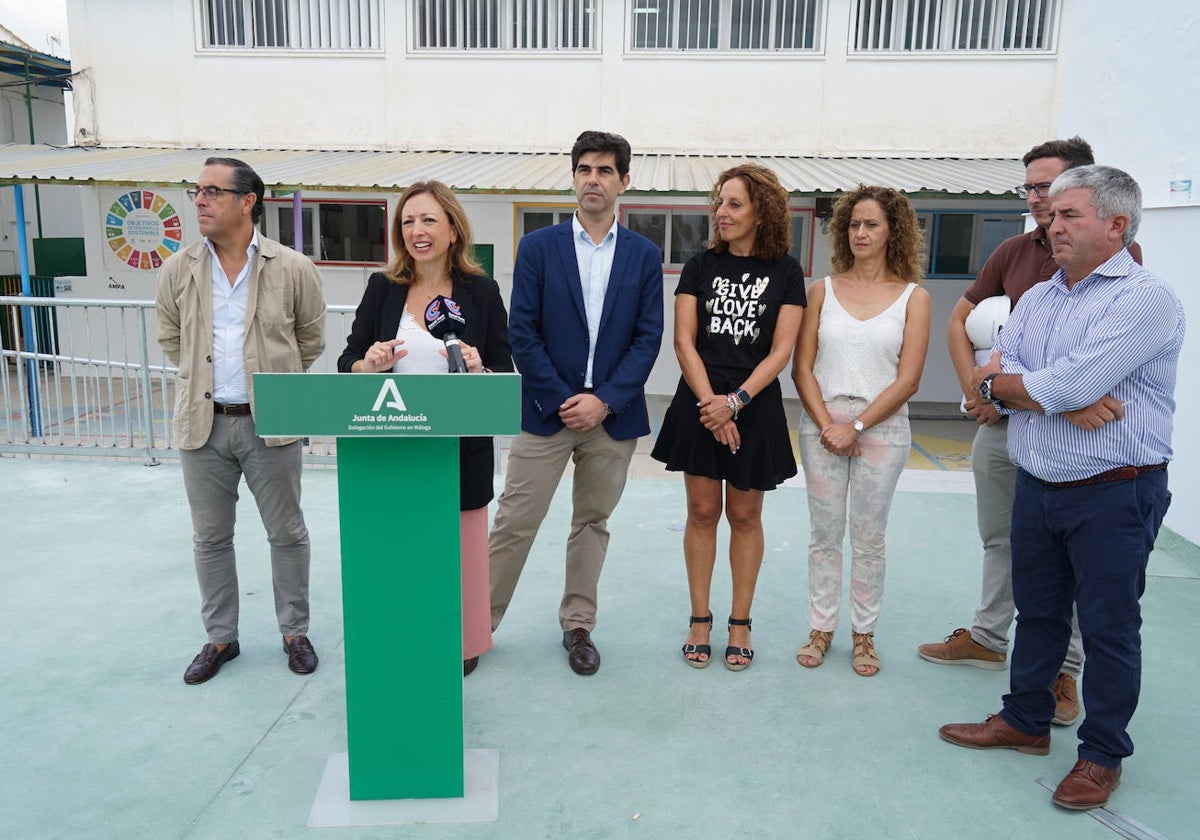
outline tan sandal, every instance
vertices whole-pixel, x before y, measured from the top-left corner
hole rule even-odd
[[[798,663],[807,668],[816,668],[822,664],[826,653],[831,646],[833,635],[832,631],[819,631],[814,629],[810,631],[808,643],[797,651],[796,655]],[[816,660],[814,664],[806,664],[800,657],[805,657]]]
[[[868,677],[873,676],[878,673],[881,665],[874,646],[873,632],[864,634],[852,632],[853,642],[853,654],[852,663],[855,673],[861,676]],[[859,670],[863,668],[869,668],[874,669],[869,671]]]

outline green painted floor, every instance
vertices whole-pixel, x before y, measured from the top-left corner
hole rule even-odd
[[[894,505],[889,540],[888,590],[877,638],[884,669],[871,680],[853,674],[846,626],[822,668],[808,672],[793,657],[806,635],[806,508],[803,488],[786,487],[769,494],[765,511],[766,557],[754,610],[756,662],[744,673],[686,668],[679,656],[688,610],[680,547],[683,483],[669,478],[634,478],[614,518],[595,639],[604,659],[598,675],[584,679],[568,671],[556,619],[570,482],[563,482],[495,647],[465,684],[466,745],[500,751],[500,819],[490,823],[311,829],[305,825],[329,754],[346,750],[336,477],[328,468],[305,472],[305,506],[314,547],[312,638],[323,661],[306,679],[288,672],[274,625],[265,540],[249,493],[239,505],[243,653],[208,684],[189,688],[180,677],[203,641],[190,555],[190,524],[177,462],[149,469],[135,462],[0,458],[5,501],[0,517],[0,629],[4,637],[0,690],[4,783],[0,788],[0,837],[9,838],[640,838],[1105,838],[1119,836],[1091,816],[1056,809],[1035,779],[1058,780],[1075,761],[1074,730],[1056,729],[1049,757],[959,749],[936,738],[944,722],[976,720],[998,708],[1006,673],[934,666],[919,659],[914,649],[970,621],[978,594],[979,551],[969,473],[926,469],[906,473]],[[1131,731],[1137,746],[1111,807],[1166,837],[1195,838],[1200,732],[1195,696],[1200,669],[1188,645],[1200,591],[1200,549],[1165,531],[1152,560],[1144,606],[1144,688]],[[390,666],[420,682],[422,638],[396,638]],[[718,571],[714,602],[728,602],[728,574]],[[397,615],[411,593],[395,593]]]

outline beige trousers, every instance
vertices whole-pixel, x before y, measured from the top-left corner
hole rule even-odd
[[[609,540],[607,520],[622,495],[637,440],[613,441],[602,425],[587,432],[575,432],[565,428],[548,437],[522,432],[514,441],[509,455],[505,488],[498,501],[498,508],[489,542],[492,628],[498,627],[508,607],[535,538],[563,474],[568,458],[574,462],[572,523],[566,545],[565,585],[559,611],[560,624],[564,632],[581,627],[590,631],[596,624],[598,582]]]

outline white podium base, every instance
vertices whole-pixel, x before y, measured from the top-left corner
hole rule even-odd
[[[464,751],[464,797],[458,798],[376,800],[351,801],[349,797],[349,771],[348,752],[330,755],[307,822],[308,827],[334,827],[446,822],[495,822],[498,818],[498,787],[499,751],[492,749],[469,749]]]

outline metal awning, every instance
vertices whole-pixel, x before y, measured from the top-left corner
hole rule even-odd
[[[0,73],[9,74],[23,81],[27,76],[31,84],[48,85],[65,89],[71,89],[71,66],[68,60],[5,42],[0,41]]]
[[[41,145],[0,145],[0,186],[24,183],[102,186],[131,186],[176,187],[193,183],[208,156],[240,157],[257,170],[270,190],[396,191],[419,180],[442,180],[458,192],[508,194],[570,194],[570,155],[565,152],[497,151],[368,151],[163,148],[159,147],[56,147]],[[630,193],[707,194],[720,172],[741,162],[757,162],[772,168],[790,194],[835,194],[863,183],[889,185],[909,194],[958,195],[1013,195],[1013,186],[1023,181],[1024,170],[1019,160],[918,157],[828,157],[653,153],[633,155]]]

